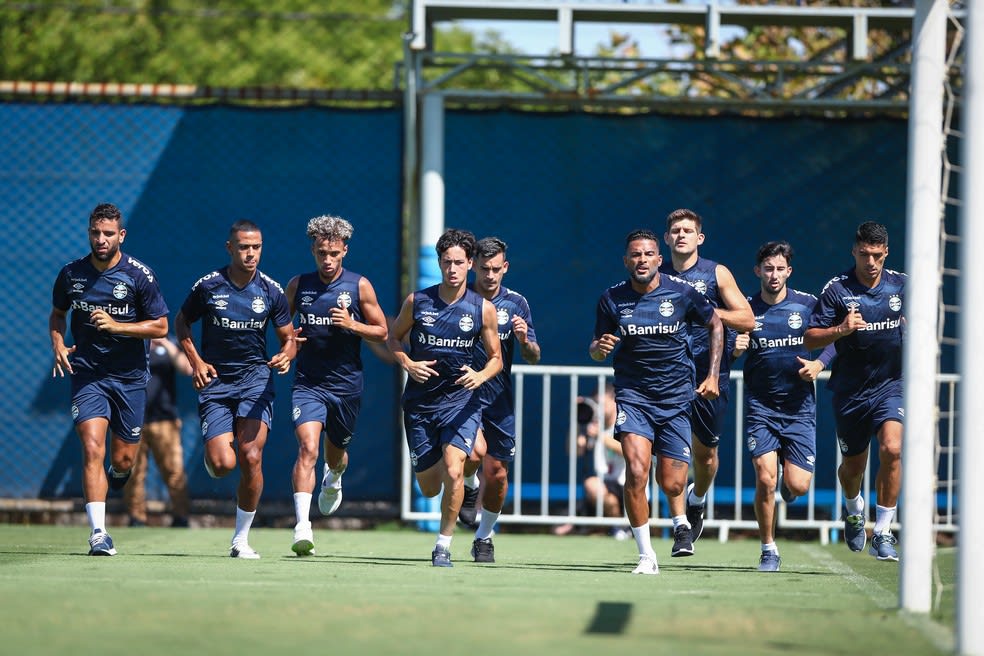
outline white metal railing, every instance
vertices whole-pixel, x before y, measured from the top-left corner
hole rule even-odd
[[[625,527],[625,517],[604,517],[599,498],[590,515],[577,514],[579,494],[582,481],[577,478],[577,405],[583,383],[592,390],[601,389],[614,378],[611,367],[535,365],[515,365],[513,369],[517,434],[516,456],[510,471],[510,491],[499,521],[504,524],[573,525],[583,527]],[[747,461],[743,437],[744,383],[742,371],[731,371],[732,394],[731,407],[735,414],[733,487],[721,491],[714,484],[708,492],[704,527],[718,529],[721,542],[728,539],[730,530],[758,530],[753,507],[754,487],[742,487],[742,474]],[[937,379],[939,386],[939,436],[937,440],[937,462],[943,472],[935,492],[937,513],[933,530],[955,534],[957,525],[955,417],[958,374],[940,374]],[[815,479],[805,497],[805,509],[799,501],[793,510],[784,503],[777,504],[779,526],[785,529],[815,530],[824,545],[844,527],[840,515],[842,493],[839,481],[835,475],[835,489],[816,490]],[[404,448],[401,518],[407,521],[433,521],[441,518],[436,499],[427,510],[414,509],[409,454]],[[651,526],[665,528],[672,527],[672,520],[666,513],[666,499],[650,476]],[[551,455],[555,448],[564,448],[567,456],[563,483],[551,483]],[[562,414],[552,408],[555,379],[567,380],[567,400]],[[528,410],[540,414],[540,435],[523,433],[524,419]],[[538,448],[541,456],[539,471],[526,472],[523,454]],[[539,379],[539,406],[531,409],[526,403],[531,391],[526,384],[528,378]],[[834,453],[835,469],[842,459],[835,439],[819,438],[818,450],[829,449]],[[870,458],[861,493],[871,500]],[[554,420],[566,426],[565,443],[555,440]],[[865,512],[873,513],[875,503],[868,503]],[[820,375],[821,380],[829,379],[829,371]],[[830,412],[819,402],[819,412]]]

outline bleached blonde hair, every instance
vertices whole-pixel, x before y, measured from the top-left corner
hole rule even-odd
[[[346,220],[336,216],[327,215],[323,215],[311,219],[308,223],[307,230],[307,236],[313,241],[323,240],[332,241],[341,240],[344,244],[350,239],[354,231],[352,224]]]

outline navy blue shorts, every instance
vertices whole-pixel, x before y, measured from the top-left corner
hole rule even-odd
[[[199,392],[199,411],[203,440],[207,441],[220,435],[234,432],[234,425],[237,418],[257,419],[266,424],[268,428],[272,425],[273,414],[274,386],[271,371],[263,364],[255,368],[243,377],[234,379],[215,379]]]
[[[328,440],[338,449],[345,449],[352,439],[361,404],[361,395],[339,396],[321,387],[310,387],[296,384],[292,391],[292,416],[295,428],[307,422],[317,422],[322,425]]]
[[[719,383],[720,394],[715,400],[708,400],[696,395],[693,401],[693,410],[691,420],[693,433],[702,444],[709,448],[717,448],[722,433],[729,400],[729,388],[727,379],[722,379]]]
[[[128,443],[138,443],[140,440],[146,402],[146,381],[123,381],[106,378],[95,378],[78,374],[70,376],[72,393],[72,415],[75,426],[89,419],[100,417],[108,419],[112,433]]]
[[[781,462],[789,462],[806,471],[814,472],[816,459],[816,419],[815,414],[789,417],[775,414],[757,414],[751,413],[746,416],[746,446],[752,458],[774,451],[778,451]]]
[[[427,470],[442,459],[443,453],[442,445],[451,444],[469,456],[473,448],[475,436],[480,426],[482,405],[478,395],[474,393],[466,405],[444,408],[430,412],[415,412],[411,409],[404,409],[403,416],[407,442],[414,471],[418,473]]]
[[[690,420],[691,402],[670,406],[647,405],[621,401],[617,401],[617,412],[615,426],[615,438],[621,440],[622,433],[635,433],[653,442],[652,453],[658,455],[689,463],[691,459],[691,425]]]
[[[481,426],[487,445],[487,454],[500,462],[512,462],[515,457],[516,435],[515,416],[511,396],[506,392],[504,392],[484,406],[482,412]]]
[[[890,386],[881,393],[867,398],[842,397],[835,394],[832,402],[840,450],[843,456],[853,456],[864,452],[868,447],[872,438],[885,421],[897,421],[904,424],[903,394],[901,384]]]

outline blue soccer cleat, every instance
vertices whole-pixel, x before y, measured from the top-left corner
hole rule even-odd
[[[869,553],[877,559],[881,561],[892,561],[897,562],[899,558],[895,545],[897,544],[897,538],[890,532],[878,534],[873,536],[869,549]]]
[[[863,551],[866,543],[865,518],[861,513],[852,515],[848,514],[845,506],[844,511],[844,524],[845,540],[851,551],[858,552]]]
[[[449,550],[437,545],[432,553],[432,566],[437,567],[453,567],[453,564],[451,560],[451,555]]]
[[[773,551],[763,551],[761,554],[760,561],[758,567],[758,571],[763,572],[775,572],[779,571],[781,563],[781,559],[778,553]]]
[[[113,556],[117,554],[113,541],[109,534],[101,529],[94,529],[91,534],[89,540],[90,549],[87,555],[94,556]]]

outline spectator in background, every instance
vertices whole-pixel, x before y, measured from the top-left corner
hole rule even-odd
[[[129,526],[144,526],[147,522],[146,493],[145,484],[148,467],[148,451],[152,453],[163,481],[167,487],[171,503],[172,527],[188,527],[189,503],[181,437],[182,422],[177,409],[177,375],[190,376],[192,372],[188,359],[175,342],[168,338],[151,339],[149,357],[150,379],[148,383],[144,423],[142,432],[143,438],[131,474],[131,480],[124,489],[124,500],[129,517]]]
[[[625,480],[625,464],[620,443],[614,437],[614,428],[616,416],[616,406],[613,386],[607,385],[603,397],[604,408],[600,409],[596,397],[578,397],[577,416],[578,423],[577,456],[583,462],[587,461],[587,473],[582,466],[579,470],[583,476],[584,499],[579,514],[586,516],[599,516],[597,499],[601,498],[601,517],[624,517],[623,499]],[[574,524],[567,523],[556,527],[553,532],[557,535],[567,535],[575,529]],[[621,528],[614,528],[611,534],[618,539],[626,539],[632,534]],[[599,415],[604,417],[604,429],[599,428]]]

